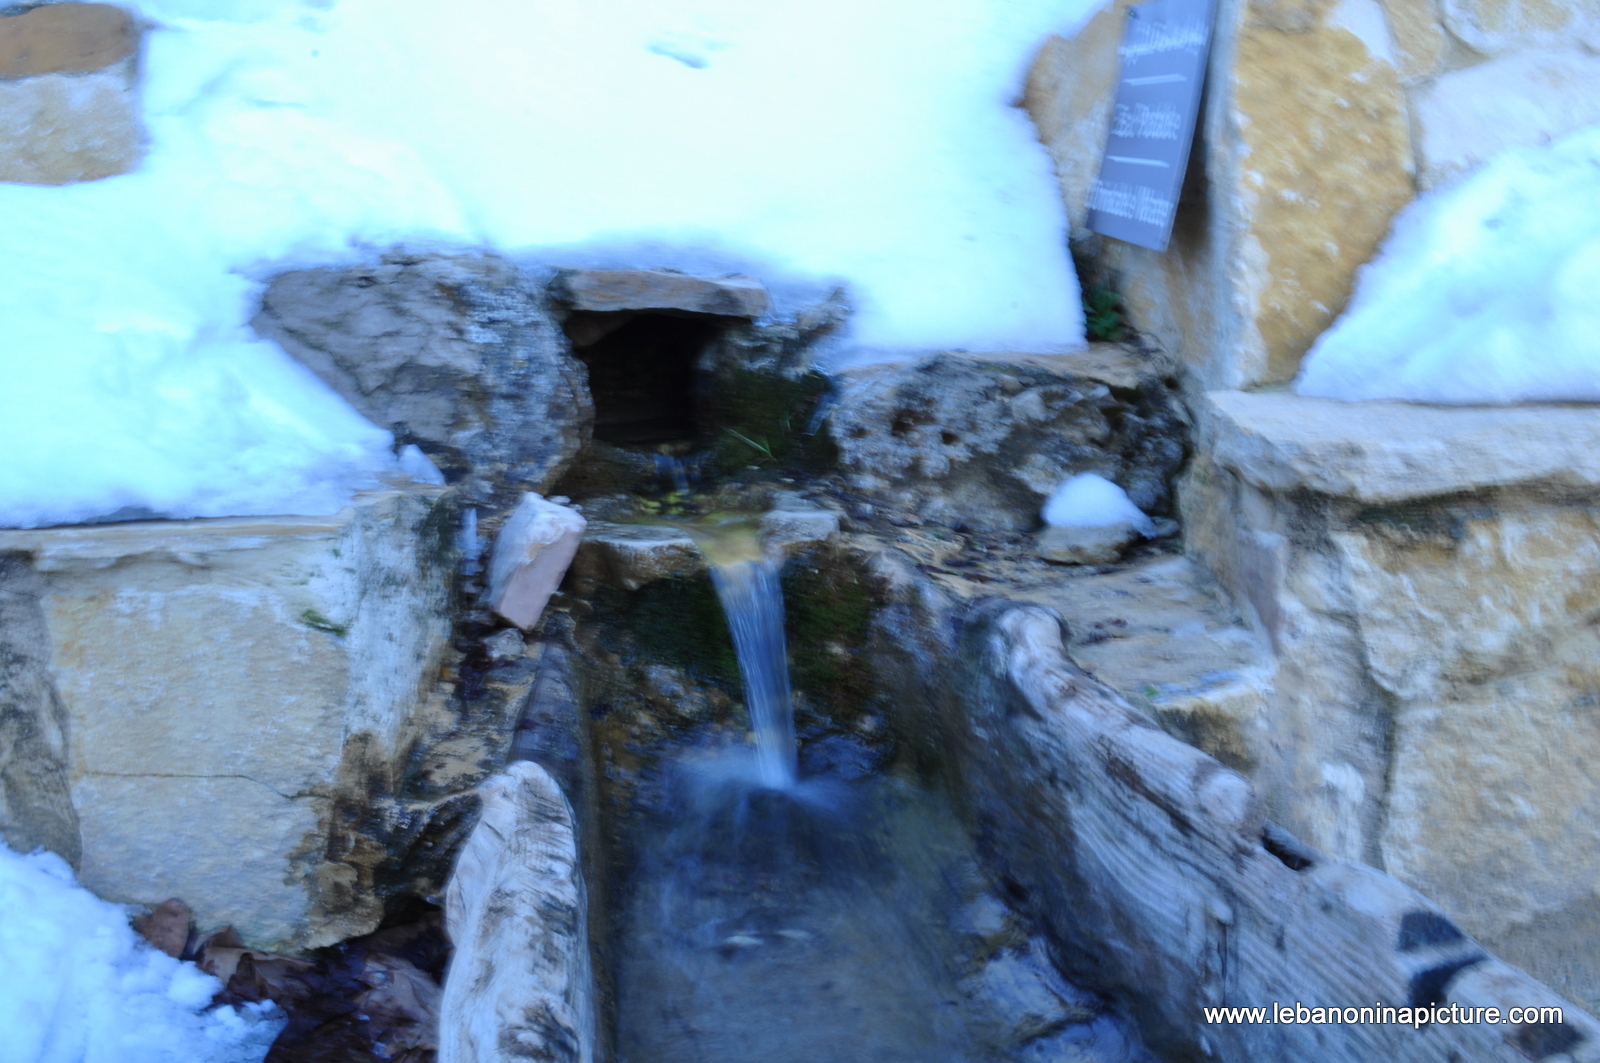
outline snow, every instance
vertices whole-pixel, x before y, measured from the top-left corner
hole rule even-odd
[[[216,979],[151,947],[130,928],[126,912],[78,886],[68,865],[57,855],[42,851],[23,857],[0,845],[0,1009],[0,1063],[260,1063],[283,1022],[274,1004],[206,1008],[221,985]]]
[[[387,438],[246,325],[264,278],[285,268],[370,260],[386,248],[491,247],[526,264],[654,266],[751,272],[775,283],[780,307],[844,281],[857,311],[840,362],[892,358],[932,349],[1060,351],[1084,342],[1077,284],[1064,248],[1064,218],[1047,158],[1016,101],[1027,61],[1047,33],[1069,31],[1088,17],[1095,0],[668,0],[533,4],[512,0],[306,0],[149,0],[138,8],[153,23],[141,67],[150,153],[136,173],[57,189],[0,184],[0,454],[0,525],[32,526],[94,519],[330,511],[396,464]]]
[[[1041,515],[1046,524],[1053,527],[1101,527],[1129,524],[1146,537],[1154,536],[1156,529],[1153,520],[1136,506],[1119,486],[1105,478],[1093,473],[1083,473],[1068,479],[1053,492],[1044,504]]]
[[[1548,145],[1509,149],[1459,181],[1423,196],[1401,213],[1379,256],[1361,270],[1350,307],[1311,348],[1295,387],[1300,394],[1348,400],[1391,399],[1444,404],[1505,404],[1534,401],[1600,402],[1600,128],[1591,125]]]

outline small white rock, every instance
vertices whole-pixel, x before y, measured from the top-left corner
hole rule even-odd
[[[497,534],[489,565],[489,589],[485,603],[496,613],[524,630],[536,623],[549,599],[558,587],[577,550],[587,523],[581,515],[531,492],[526,494]]]

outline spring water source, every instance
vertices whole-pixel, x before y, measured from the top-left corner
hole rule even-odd
[[[764,557],[713,566],[712,580],[728,620],[745,689],[747,706],[755,742],[758,773],[762,785],[774,790],[790,790],[797,782],[797,761],[786,647],[781,586],[776,565]]]
[[[859,762],[797,757],[779,570],[761,554],[752,530],[708,533],[698,529],[736,649],[754,743],[708,742],[664,765],[657,797],[633,827],[629,868],[612,910],[615,1053],[621,1063],[996,1063],[1004,1061],[1107,1063],[1128,1059],[1120,1033],[1063,982],[1050,989],[1006,975],[1004,948],[1027,940],[1013,931],[1009,946],[996,945],[1008,924],[949,800],[903,771],[874,771]],[[1021,1015],[1046,1015],[1041,1028],[1019,1038]]]

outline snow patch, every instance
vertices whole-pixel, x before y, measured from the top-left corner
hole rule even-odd
[[[523,3],[516,0],[312,0],[146,0],[139,12],[153,23],[140,69],[150,152],[137,173],[57,189],[0,184],[0,453],[0,525],[30,526],[132,516],[181,517],[331,511],[395,464],[389,440],[281,352],[247,330],[263,277],[283,269],[369,260],[384,247],[489,247],[527,263],[606,258],[605,265],[689,267],[710,260],[823,289],[843,279],[857,308],[843,361],[896,357],[932,349],[1061,351],[1084,343],[1078,288],[1064,248],[1065,221],[1048,159],[1015,101],[1037,42],[1080,21],[1093,0],[822,0]]]
[[[79,886],[69,866],[59,856],[42,850],[23,857],[0,844],[0,1007],[0,1063],[260,1063],[285,1021],[271,1003],[206,1009],[222,984],[192,964],[176,960],[150,946],[131,929],[125,912]]]
[[[1349,309],[1313,345],[1295,385],[1299,394],[1347,400],[1393,399],[1440,404],[1505,404],[1534,401],[1600,401],[1600,203],[1600,126],[1589,126],[1547,146],[1509,149],[1464,179],[1420,197],[1400,214],[1379,256],[1361,270]]]
[[[1042,508],[1042,516],[1046,524],[1053,527],[1107,527],[1129,523],[1147,539],[1156,533],[1154,521],[1135,505],[1118,485],[1096,474],[1084,473],[1068,479],[1052,493]]]

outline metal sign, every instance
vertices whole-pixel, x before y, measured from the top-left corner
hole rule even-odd
[[[1153,0],[1128,9],[1120,50],[1120,74],[1108,139],[1099,175],[1091,188],[1087,225],[1090,230],[1160,251],[1166,249],[1188,158],[1198,112],[1212,26],[1213,0]]]

